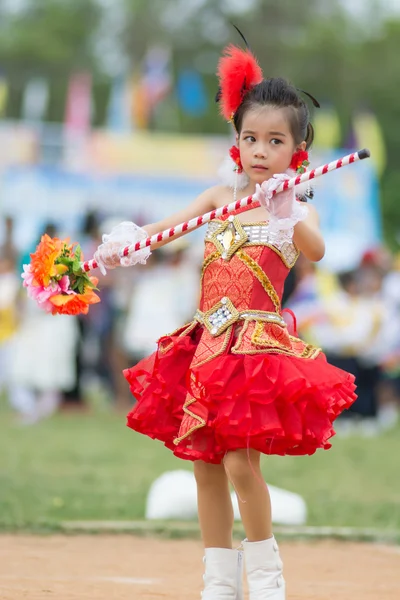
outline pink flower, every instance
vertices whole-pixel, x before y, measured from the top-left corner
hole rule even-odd
[[[33,283],[34,278],[30,264],[28,265],[24,264],[23,267],[24,272],[21,275],[24,281],[23,282],[23,286],[29,288]]]
[[[23,279],[23,286],[27,288],[28,296],[35,300],[39,306],[48,312],[53,312],[54,307],[50,300],[53,296],[61,294],[73,294],[74,292],[69,289],[70,281],[67,275],[63,276],[59,282],[52,281],[48,286],[44,286],[37,283],[32,272],[31,265],[23,265],[24,271],[21,276]]]
[[[70,294],[75,293],[71,290],[69,290],[70,281],[68,275],[64,275],[58,283],[59,283],[59,286],[62,292]]]

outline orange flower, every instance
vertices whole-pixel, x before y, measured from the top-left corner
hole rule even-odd
[[[37,247],[35,253],[31,255],[31,268],[34,278],[38,284],[47,287],[49,284],[51,278],[58,277],[66,273],[68,269],[65,265],[55,264],[56,259],[61,255],[65,242],[57,238],[51,238],[46,234],[42,236],[41,241]]]
[[[100,300],[99,296],[94,292],[92,288],[90,288],[83,294],[59,294],[51,297],[49,300],[54,306],[53,314],[65,314],[70,315],[87,314],[89,309],[89,305],[98,303]],[[97,286],[98,279],[94,277],[89,277],[93,285]]]

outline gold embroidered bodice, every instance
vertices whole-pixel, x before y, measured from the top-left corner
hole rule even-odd
[[[271,235],[267,222],[241,223],[236,216],[231,216],[226,220],[214,220],[210,222],[205,237],[205,252],[201,278],[201,295],[199,307],[192,322],[173,334],[180,336],[189,335],[201,325],[201,334],[191,367],[195,368],[225,353],[238,354],[251,354],[280,353],[303,358],[315,358],[321,350],[290,334],[282,314],[281,303],[285,279],[298,258],[299,253],[292,240],[285,235]],[[170,336],[166,336],[165,341],[161,343],[161,349],[165,351],[171,347]]]
[[[295,263],[299,253],[292,240],[283,242],[275,237],[271,240],[268,224],[264,222],[242,224],[237,217],[233,216],[224,221],[215,220],[209,223],[205,238],[206,247],[202,275],[202,291],[200,307],[201,311],[207,311],[223,297],[227,296],[238,310],[251,309],[273,312],[279,315],[284,283],[288,273]]]

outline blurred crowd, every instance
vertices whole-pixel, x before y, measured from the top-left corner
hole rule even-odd
[[[202,244],[190,244],[182,237],[154,252],[145,267],[139,266],[134,269],[114,269],[104,277],[99,274],[100,303],[91,307],[88,315],[79,317],[49,315],[42,311],[27,296],[21,285],[21,272],[35,246],[19,252],[15,246],[13,220],[5,217],[3,242],[0,248],[0,385],[20,424],[32,424],[61,410],[85,410],[100,398],[105,405],[126,411],[134,401],[122,372],[155,349],[157,338],[192,319],[198,300]],[[374,435],[397,424],[400,403],[400,260],[383,248],[375,248],[365,253],[354,268],[332,274],[300,257],[285,286],[284,306],[293,310],[296,316],[299,336],[323,349],[330,362],[354,374],[358,388],[358,401],[337,421],[337,431],[343,435],[357,432],[363,435]],[[108,231],[114,223],[101,223],[96,213],[89,213],[78,236],[85,258],[90,258],[101,241],[100,231]],[[55,226],[49,223],[44,230],[52,237],[58,234]]]
[[[181,238],[154,252],[144,267],[140,265],[134,269],[114,269],[104,277],[96,271],[101,302],[91,307],[88,315],[75,317],[47,314],[30,299],[22,287],[21,273],[40,239],[22,253],[15,248],[13,220],[5,218],[3,243],[0,247],[0,385],[21,424],[33,424],[59,410],[86,410],[93,404],[127,410],[134,400],[122,372],[156,348],[156,340],[164,333],[178,328],[182,322],[191,320],[197,305],[199,274],[186,240]],[[85,258],[91,258],[101,241],[101,231],[108,231],[116,223],[101,221],[96,213],[88,213],[82,229],[77,235]],[[62,236],[50,222],[42,231],[53,237]]]
[[[336,423],[336,430],[343,435],[357,431],[367,436],[376,434],[395,425],[398,421],[400,393],[400,260],[383,247],[378,247],[365,252],[351,270],[338,270],[333,274],[300,257],[287,282],[283,304],[296,314],[297,328],[300,337],[322,348],[330,363],[355,375],[358,398],[349,411],[345,411]]]

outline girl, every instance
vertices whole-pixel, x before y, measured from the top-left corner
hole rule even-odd
[[[230,46],[220,61],[218,73],[220,81],[219,100],[222,114],[234,123],[237,144],[230,152],[235,161],[236,179],[233,190],[242,189],[243,196],[253,194],[260,203],[259,207],[210,222],[205,237],[205,257],[202,271],[200,305],[192,322],[159,340],[156,353],[124,372],[137,403],[128,416],[128,427],[161,441],[179,457],[193,461],[198,491],[198,514],[205,550],[205,568],[203,600],[237,600],[241,593],[240,553],[232,548],[233,513],[229,489],[231,481],[238,496],[241,516],[247,539],[243,542],[250,600],[285,600],[285,588],[278,548],[272,532],[270,498],[260,470],[260,454],[299,455],[312,454],[319,448],[329,449],[334,419],[355,400],[353,376],[327,364],[321,350],[298,339],[282,317],[281,304],[284,281],[301,251],[311,261],[319,261],[324,256],[324,244],[315,210],[296,200],[293,190],[271,196],[290,168],[303,170],[313,137],[307,106],[295,88],[282,79],[264,79],[252,52]],[[229,203],[232,198],[232,186],[217,186],[205,191],[186,209],[166,220],[146,227],[144,231],[131,224],[133,235],[119,234],[125,224],[108,235],[94,256],[105,269],[137,262],[137,257],[120,258],[117,248]],[[145,261],[144,249],[138,259]]]

